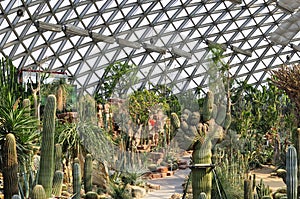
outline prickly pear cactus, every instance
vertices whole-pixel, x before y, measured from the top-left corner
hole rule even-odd
[[[81,185],[81,179],[80,164],[76,161],[74,160],[72,173],[73,175],[73,189],[74,199],[80,199]]]
[[[54,141],[55,125],[56,103],[56,99],[55,95],[49,95],[47,99],[44,111],[43,125],[42,138],[41,149],[40,166],[38,180],[38,184],[42,185],[45,190],[45,191],[47,198],[50,198],[52,193],[52,186],[54,171]]]
[[[63,178],[64,174],[63,171],[57,170],[56,172],[55,170],[53,181],[53,187],[52,191],[53,195],[57,197],[61,196],[63,182]]]
[[[87,192],[92,191],[92,173],[93,167],[92,156],[91,154],[87,154],[85,159],[84,168],[84,189],[86,194]]]
[[[286,179],[287,191],[287,195],[289,199],[297,199],[297,189],[298,185],[297,174],[297,152],[294,146],[289,146],[286,155],[286,171],[287,169]]]
[[[18,168],[17,153],[15,136],[10,133],[6,135],[4,144],[3,153],[3,170],[4,190],[4,199],[11,199],[14,194],[18,194],[19,193],[18,184]]]
[[[36,185],[33,189],[31,198],[34,199],[47,199],[45,191],[43,187],[44,186],[37,184],[39,185]]]

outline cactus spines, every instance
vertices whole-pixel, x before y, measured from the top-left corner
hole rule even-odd
[[[7,134],[4,142],[4,146],[3,151],[4,151],[3,156],[3,170],[4,190],[4,198],[7,199],[11,199],[13,195],[18,194],[19,191],[18,186],[18,168],[17,153],[15,136],[13,134],[9,133],[10,134]]]
[[[87,192],[92,191],[92,173],[93,167],[92,156],[91,154],[87,154],[85,159],[84,166],[84,189],[86,194]]]
[[[45,199],[47,198],[46,195],[45,191],[42,185],[37,184],[36,187],[35,185],[32,191],[32,195],[31,198],[34,199]]]
[[[288,198],[291,199],[296,199],[297,197],[297,189],[298,185],[297,176],[297,152],[294,146],[289,146],[286,155],[286,168],[287,172],[286,176],[287,194]]]
[[[62,148],[60,144],[55,144],[55,156],[54,154],[55,158],[55,171],[60,170],[61,172],[63,168],[62,167]]]
[[[205,122],[211,119],[213,111],[214,99],[214,94],[210,91],[208,91],[205,98],[203,106],[203,118],[204,122]]]
[[[63,178],[64,174],[63,171],[58,170],[54,173],[53,184],[52,192],[54,196],[61,196],[63,182]]]
[[[211,168],[193,168],[192,171],[192,183],[193,197],[194,199],[198,199],[197,197],[199,196],[201,192],[205,192],[207,199],[211,199],[212,179],[212,175]],[[211,159],[212,155],[211,149],[212,145],[211,141],[207,138],[203,143],[197,142],[194,148],[194,150],[192,156],[193,164],[210,164],[212,163]]]
[[[177,114],[173,112],[171,114],[171,121],[174,126],[176,129],[179,128],[180,128],[180,120]]]
[[[26,116],[30,116],[30,107],[31,103],[29,99],[24,99],[23,102],[23,106],[26,111],[26,115],[25,113]]]
[[[55,95],[48,95],[44,111],[43,125],[42,138],[41,149],[40,162],[40,166],[38,180],[38,184],[42,185],[45,190],[46,196],[47,198],[51,197],[52,191],[52,186],[54,171],[54,139],[55,125],[56,103],[56,99]]]
[[[80,199],[81,183],[81,179],[80,164],[78,162],[74,162],[73,164],[73,168],[72,172],[73,176],[73,189],[74,199]]]
[[[203,192],[201,192],[198,199],[207,199],[206,194]]]

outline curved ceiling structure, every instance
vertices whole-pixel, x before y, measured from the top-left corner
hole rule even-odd
[[[264,82],[268,76],[268,71],[285,63],[295,63],[299,61],[300,38],[298,33],[300,29],[300,22],[299,0],[205,0],[172,0],[168,1],[148,0],[109,0],[105,1],[89,0],[60,0],[56,1],[50,0],[1,0],[0,5],[0,49],[1,55],[12,59],[14,65],[21,69],[45,70],[66,73],[77,87],[79,92],[93,94],[99,91],[99,81],[102,77],[105,67],[118,61],[136,65],[138,69],[138,83],[133,88],[146,86],[150,83],[172,85],[174,92],[181,92],[198,87],[205,88],[207,83],[207,68],[208,42],[221,44],[226,50],[224,59],[230,63],[230,76],[239,80],[258,85]]]

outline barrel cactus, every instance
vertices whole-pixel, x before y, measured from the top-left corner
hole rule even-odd
[[[52,191],[52,187],[54,171],[54,141],[55,125],[56,103],[56,99],[55,95],[49,95],[47,99],[44,111],[43,125],[42,138],[41,148],[40,167],[38,179],[38,184],[42,185],[45,190],[46,195],[48,198],[51,197]]]
[[[31,198],[34,199],[47,199],[45,191],[43,187],[44,186],[37,184],[39,185],[34,186],[33,191],[32,189],[32,194]]]
[[[201,194],[200,192],[199,199],[207,199],[206,195],[203,191]]]
[[[3,153],[3,170],[4,190],[4,199],[11,199],[13,195],[17,194],[19,193],[18,184],[18,168],[17,153],[15,136],[10,133],[6,135],[4,144]]]

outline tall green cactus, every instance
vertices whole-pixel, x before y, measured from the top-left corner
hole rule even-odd
[[[91,154],[87,154],[85,159],[84,168],[84,189],[86,194],[87,192],[92,191],[92,173],[93,167],[92,156]]]
[[[73,189],[74,199],[80,199],[81,185],[81,173],[80,164],[75,160],[74,160],[72,173],[73,175]]]
[[[211,199],[212,181],[212,175],[211,168],[207,167],[208,168],[192,168],[192,181],[193,199],[198,199],[200,193],[204,192],[206,195],[207,199]],[[193,164],[211,164],[212,162],[211,158],[212,156],[211,148],[212,146],[211,140],[207,139],[202,143],[198,142],[195,146],[194,149],[192,156]]]
[[[58,195],[58,197],[61,196],[63,182],[63,178],[64,174],[63,171],[57,170],[56,172],[55,170],[53,181],[53,187],[52,191],[53,195],[57,197]]]
[[[3,170],[4,190],[4,199],[11,199],[14,194],[18,194],[19,191],[18,186],[18,168],[17,153],[15,136],[10,133],[6,135],[4,143],[3,154]]]
[[[42,185],[37,184],[33,189],[31,198],[34,199],[47,199],[45,191]]]
[[[286,155],[286,168],[287,172],[286,177],[287,193],[288,199],[297,199],[297,189],[298,185],[297,174],[297,152],[294,146],[289,146]]]
[[[52,191],[52,186],[54,171],[54,141],[55,125],[56,103],[56,99],[55,95],[48,95],[44,111],[43,124],[42,138],[41,149],[40,166],[38,180],[38,184],[42,185],[45,190],[45,191],[47,198],[51,197]]]
[[[62,165],[62,148],[61,144],[55,144],[55,156],[54,154],[55,160],[55,171],[59,170],[61,171],[63,170]]]

